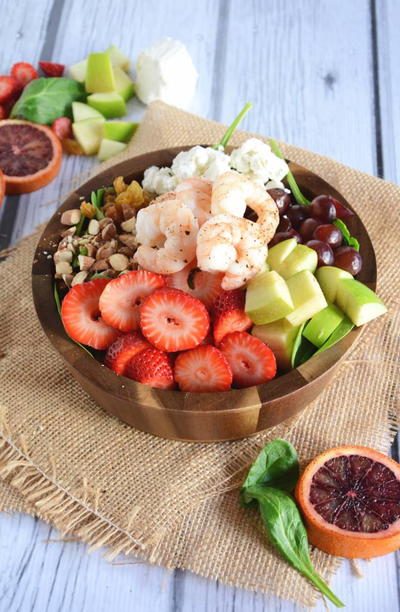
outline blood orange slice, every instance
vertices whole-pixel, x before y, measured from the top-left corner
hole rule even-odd
[[[28,193],[43,187],[52,181],[59,171],[62,158],[62,148],[59,140],[48,127],[20,120],[2,120],[0,124],[0,167],[4,175],[6,186],[6,193],[11,194]]]
[[[0,208],[3,202],[5,191],[5,181],[3,173],[0,168]]]
[[[344,446],[332,449],[315,458],[307,467],[298,482],[295,495],[303,513],[310,542],[315,546],[330,554],[350,558],[369,558],[383,555],[400,548],[400,465],[388,457],[372,449],[358,446]]]

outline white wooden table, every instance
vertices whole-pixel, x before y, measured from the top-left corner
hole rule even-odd
[[[142,48],[165,35],[180,39],[187,44],[200,74],[198,92],[192,110],[213,119],[228,123],[248,99],[255,105],[242,126],[330,156],[359,169],[399,183],[400,145],[399,0],[113,0],[35,0],[1,1],[0,72],[5,74],[15,61],[51,60],[67,64],[80,60],[90,51],[99,51],[114,43],[134,59]],[[170,572],[143,564],[109,565],[98,552],[88,555],[83,544],[48,541],[60,536],[41,521],[22,515],[0,515],[0,612],[87,612],[126,611],[193,612],[237,611],[250,612],[296,610],[294,605],[273,598],[236,589],[180,571]],[[333,581],[333,588],[352,612],[395,612],[399,610],[399,576],[395,554],[360,565],[365,575],[363,581],[353,576],[346,562]],[[64,161],[61,175],[48,187],[31,195],[8,198],[0,216],[0,249],[13,243],[51,215],[72,176],[91,166],[96,160],[70,157]],[[131,116],[140,116],[144,109],[137,103],[131,103]],[[316,610],[325,610],[321,602]]]

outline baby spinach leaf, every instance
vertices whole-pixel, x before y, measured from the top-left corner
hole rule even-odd
[[[310,206],[310,201],[303,195],[292,173],[289,169],[285,178],[287,179],[290,188],[296,200],[297,204],[306,206]],[[268,142],[274,154],[281,159],[285,159],[283,154],[280,149],[275,139],[270,138]]]
[[[294,342],[291,357],[291,364],[292,368],[297,367],[309,359],[316,352],[316,347],[310,342],[302,335],[304,328],[308,321],[306,321],[300,326]]]
[[[249,488],[262,485],[275,487],[289,492],[293,490],[299,477],[299,463],[296,451],[290,443],[282,439],[275,439],[265,445],[252,465],[242,486],[241,491],[241,500],[243,504],[249,504],[254,498],[246,492]]]
[[[320,353],[329,348],[338,342],[350,332],[354,328],[354,324],[346,317],[345,317],[330,336],[321,347],[317,350],[316,355]]]
[[[62,77],[57,77],[53,78],[39,78],[32,81],[26,86],[21,96],[14,106],[11,112],[11,118],[22,118],[35,123],[44,124],[51,124],[57,117],[66,116],[72,118],[71,106],[73,101],[80,101],[85,100],[86,96],[85,90],[83,85],[74,80]]]
[[[264,486],[249,487],[248,494],[258,500],[261,516],[271,541],[283,557],[298,571],[311,581],[335,606],[340,607],[344,605],[334,594],[326,583],[318,574],[313,566],[310,558],[307,534],[298,509],[294,501],[288,493],[272,487]]]
[[[345,244],[352,247],[357,251],[361,250],[360,249],[360,246],[358,240],[354,237],[352,237],[349,230],[346,225],[342,220],[337,218],[333,222],[333,224],[341,230]]]

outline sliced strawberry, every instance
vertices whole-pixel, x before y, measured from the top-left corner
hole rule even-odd
[[[165,284],[165,277],[155,273],[142,270],[127,273],[111,281],[101,296],[99,304],[101,315],[106,323],[124,332],[138,329],[140,316],[139,311],[144,300],[157,289],[162,288]]]
[[[152,347],[138,353],[131,359],[127,365],[125,375],[130,378],[136,381],[156,388],[167,389],[174,389],[174,380],[173,371],[170,358],[166,353]]]
[[[11,99],[14,95],[16,91],[16,84],[17,82],[15,78],[11,76],[0,76],[0,103],[6,102]]]
[[[125,375],[126,366],[133,357],[138,353],[152,346],[145,340],[140,332],[133,332],[119,336],[108,348],[104,360],[104,364],[119,375]]]
[[[252,321],[244,311],[245,299],[245,292],[241,289],[234,289],[236,290],[223,291],[219,294],[215,301],[213,309],[213,316],[214,326],[213,330],[215,343],[218,345],[226,334],[236,331],[244,331],[248,329],[252,326]]]
[[[52,130],[57,136],[61,141],[67,138],[73,138],[72,125],[72,121],[67,117],[59,117],[52,123],[51,128]]]
[[[232,372],[227,360],[221,351],[214,347],[209,345],[202,345],[190,350],[179,354],[176,360],[174,371],[175,379],[182,391],[189,392],[209,392],[224,391],[230,388],[232,381]]]
[[[63,75],[65,67],[64,65],[56,63],[40,61],[39,65],[41,69],[46,76],[53,77],[60,77]]]
[[[233,374],[234,385],[240,388],[253,386],[262,384],[272,379],[276,374],[276,360],[274,354],[270,348],[257,338],[245,332],[237,331],[226,335],[220,344],[219,347],[229,363]]]
[[[207,309],[201,301],[179,290],[171,288],[164,288],[156,291],[144,301],[140,311],[140,325],[143,334],[151,344],[162,350],[173,352],[193,348],[201,343],[208,333],[210,320]]]
[[[174,288],[179,289],[201,300],[209,310],[212,308],[216,298],[221,291],[221,282],[224,275],[219,273],[213,274],[202,271],[197,268],[197,262],[193,261],[180,271],[167,277],[167,285]]]
[[[4,105],[0,105],[0,120],[6,119],[8,117],[8,113],[5,106]]]
[[[26,62],[20,62],[13,65],[10,72],[11,76],[15,77],[24,88],[29,82],[39,77],[38,73],[32,65]]]
[[[118,338],[119,332],[108,325],[99,316],[99,298],[107,284],[111,281],[107,279],[96,279],[89,282],[76,285],[69,290],[62,303],[61,315],[65,330],[70,337],[76,341],[96,349],[101,350],[105,349]]]

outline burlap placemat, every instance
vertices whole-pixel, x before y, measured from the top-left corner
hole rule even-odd
[[[276,555],[266,542],[257,514],[240,508],[236,492],[244,471],[266,441],[279,435],[293,442],[304,462],[324,449],[339,444],[365,444],[386,451],[398,423],[399,339],[398,205],[400,200],[400,188],[315,154],[282,143],[285,155],[325,177],[353,204],[366,225],[377,251],[380,294],[391,310],[387,316],[370,324],[329,388],[296,419],[244,441],[215,444],[190,444],[159,439],[132,429],[104,413],[72,379],[43,334],[33,308],[30,287],[30,268],[37,235],[25,239],[0,267],[0,339],[2,356],[0,360],[1,400],[0,476],[7,486],[0,486],[0,509],[34,511],[67,534],[74,534],[94,548],[108,547],[111,557],[120,553],[133,554],[168,568],[185,568],[226,583],[271,593],[311,606],[319,596],[309,584]],[[131,146],[120,158],[163,147],[217,141],[224,127],[160,103],[151,104]],[[338,567],[339,560],[313,550],[313,560],[321,574],[328,576]],[[240,142],[248,135],[237,133],[234,143]]]

